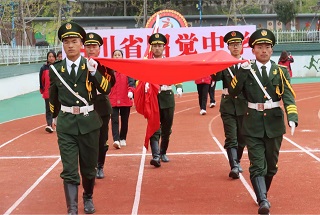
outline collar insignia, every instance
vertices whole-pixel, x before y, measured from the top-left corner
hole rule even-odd
[[[65,71],[65,69],[62,65],[61,70],[61,72],[64,73]]]

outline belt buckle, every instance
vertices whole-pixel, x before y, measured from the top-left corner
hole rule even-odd
[[[264,109],[264,103],[257,103],[257,110],[259,111],[263,111]]]
[[[72,113],[75,114],[80,114],[80,107],[78,106],[72,106]]]

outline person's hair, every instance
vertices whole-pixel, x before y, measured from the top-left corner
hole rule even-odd
[[[123,51],[119,49],[117,49],[113,51],[112,54],[112,58],[114,54],[117,50],[118,51],[121,53],[122,57],[125,57],[123,55]]]
[[[52,53],[56,60],[57,56],[56,53],[52,50],[50,50],[51,51],[48,51],[46,60],[47,59],[48,61],[49,54]]]
[[[288,58],[288,52],[285,50],[283,50],[280,56],[279,61],[286,61]]]
[[[58,51],[57,54],[57,56],[61,54],[62,56],[62,51]]]

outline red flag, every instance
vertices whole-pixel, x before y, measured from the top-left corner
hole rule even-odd
[[[135,79],[138,80],[155,84],[166,85],[170,85],[187,81],[195,80],[221,71],[235,64],[242,63],[246,61],[235,58],[225,51],[221,50],[211,52],[166,58],[152,59],[148,60],[142,59],[134,59],[96,58],[100,63],[106,66]]]
[[[139,81],[138,85],[136,88],[135,93],[134,100],[136,107],[137,112],[143,115],[148,121],[145,138],[144,145],[146,149],[148,149],[149,141],[150,137],[160,128],[160,116],[158,104],[158,100],[157,96],[159,91],[159,85],[150,84],[150,86],[147,92],[145,92],[145,82],[143,82]]]

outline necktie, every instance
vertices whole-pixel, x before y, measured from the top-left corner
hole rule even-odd
[[[263,84],[267,84],[268,80],[268,74],[267,76],[266,66],[261,66],[262,72],[262,78]]]
[[[70,75],[72,80],[75,80],[76,78],[76,74],[75,70],[76,64],[73,63],[71,66],[71,70]]]

